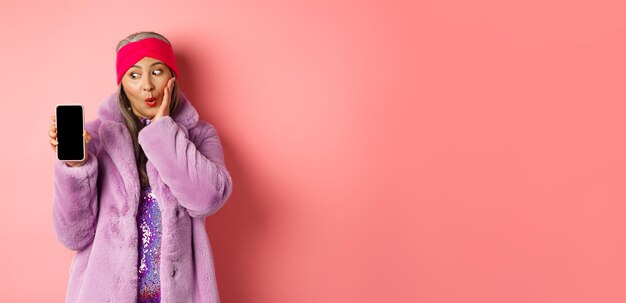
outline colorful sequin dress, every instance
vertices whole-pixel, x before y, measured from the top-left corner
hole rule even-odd
[[[156,199],[150,186],[142,187],[137,216],[137,224],[139,236],[138,245],[138,303],[147,303],[160,302],[160,278],[159,273],[162,230],[161,213]],[[150,123],[150,120],[144,119],[139,120],[146,126]]]

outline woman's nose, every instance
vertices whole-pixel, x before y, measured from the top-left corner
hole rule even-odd
[[[141,80],[143,80],[141,84],[142,84],[142,90],[146,91],[150,91],[154,89],[154,86],[150,78],[151,77],[145,77]]]

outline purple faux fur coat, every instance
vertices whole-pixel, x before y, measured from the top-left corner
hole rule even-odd
[[[113,94],[104,101],[98,112],[99,118],[86,124],[86,128],[93,138],[88,147],[89,160],[81,167],[69,167],[59,160],[54,167],[53,226],[60,243],[77,252],[71,264],[66,302],[137,302],[138,233],[136,220],[140,191],[140,184],[130,135],[117,105],[117,94]],[[212,125],[199,120],[197,111],[181,93],[179,111],[175,117],[162,117],[139,132],[139,141],[148,159],[147,168],[150,184],[157,199],[162,215],[162,235],[160,273],[162,302],[219,302],[218,292],[211,249],[205,229],[204,218],[221,208],[232,191],[231,178],[224,164],[222,147],[216,130]]]

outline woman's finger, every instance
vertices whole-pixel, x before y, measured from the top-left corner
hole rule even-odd
[[[163,106],[169,106],[169,104],[171,100],[171,93],[174,81],[175,81],[175,78],[173,77],[169,79],[165,89],[164,91]]]
[[[158,118],[170,115],[169,110],[171,99],[171,93],[175,79],[174,77],[173,77],[168,80],[167,86],[164,89],[162,103],[158,111],[153,120],[154,121],[158,120]]]
[[[90,134],[86,131],[84,131],[83,136],[85,138],[85,142],[88,144],[91,140],[92,138]]]
[[[57,144],[58,146],[58,141],[54,139],[51,138],[50,140],[50,144],[53,150],[56,150]]]

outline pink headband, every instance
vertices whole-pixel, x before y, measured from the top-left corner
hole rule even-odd
[[[174,76],[178,78],[178,72],[175,57],[171,45],[160,39],[156,38],[147,38],[134,42],[132,42],[124,46],[118,51],[116,63],[117,81],[118,85],[119,85],[123,76],[130,67],[145,57],[150,57],[161,61],[174,71]]]

